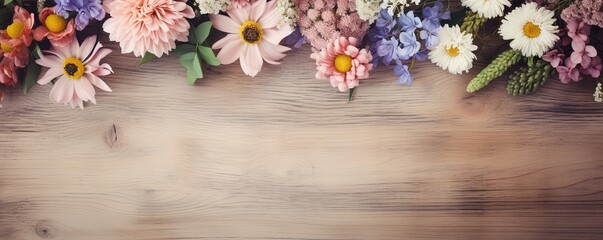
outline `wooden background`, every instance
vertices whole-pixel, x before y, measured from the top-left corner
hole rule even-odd
[[[184,72],[173,56],[136,68],[137,60],[131,55],[121,55],[117,51],[107,58],[117,73],[104,78],[115,92],[97,94],[98,105],[86,105],[85,111],[49,102],[48,96],[51,86],[36,86],[26,98],[17,90],[9,90],[0,117],[0,240],[64,239],[69,240],[100,239],[313,239],[603,239],[603,105],[592,101],[593,82],[565,85],[552,80],[537,94],[527,97],[506,96],[506,81],[500,80],[477,94],[465,93],[466,83],[476,72],[460,76],[451,75],[428,63],[417,65],[414,86],[397,86],[390,69],[381,68],[361,84],[354,102],[346,103],[347,94],[337,94],[326,80],[314,80],[314,66],[308,47],[292,52],[281,66],[266,65],[257,78],[245,77],[237,64],[217,68],[194,86],[187,85]]]

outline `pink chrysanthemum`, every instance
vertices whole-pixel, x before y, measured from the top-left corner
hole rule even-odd
[[[6,57],[0,60],[0,83],[4,84],[4,85],[13,87],[17,85],[18,81],[17,70],[17,68],[13,60],[13,59],[8,58]]]
[[[353,37],[346,38],[340,37],[333,40],[329,40],[325,48],[323,48],[318,52],[311,54],[311,58],[316,60],[317,70],[316,79],[329,79],[333,87],[337,87],[341,92],[346,91],[359,85],[359,80],[369,78],[369,71],[373,68],[371,63],[372,57],[371,53],[365,49],[360,50],[356,47],[358,43],[357,39]]]
[[[23,7],[16,6],[14,10],[13,23],[4,30],[0,30],[0,55],[7,57],[12,59],[17,67],[22,68],[27,64],[29,55],[27,47],[30,46],[33,39],[32,30],[34,23],[34,15],[29,13]]]
[[[281,40],[292,33],[292,29],[289,26],[277,27],[282,17],[276,8],[277,1],[266,2],[266,0],[258,0],[250,6],[240,8],[232,8],[227,11],[228,17],[223,15],[210,15],[210,18],[215,28],[228,34],[212,46],[213,49],[221,49],[217,56],[222,64],[229,64],[239,59],[241,67],[247,76],[255,76],[261,70],[264,60],[270,64],[279,64],[279,60],[287,55],[283,53],[291,49],[278,44]]]
[[[101,64],[100,61],[112,51],[106,48],[102,48],[101,44],[96,42],[96,36],[86,38],[81,45],[74,39],[71,44],[65,47],[58,47],[54,46],[49,50],[45,51],[36,62],[42,66],[48,68],[46,72],[40,75],[37,83],[44,85],[56,78],[58,78],[51,90],[49,95],[51,100],[65,104],[69,104],[74,108],[76,105],[83,109],[83,102],[88,101],[96,104],[94,85],[102,90],[111,92],[111,90],[99,76],[105,76],[113,73],[112,68],[106,63]]]
[[[314,1],[298,0],[294,1],[298,24],[302,33],[313,47],[316,50],[326,47],[328,40],[341,36],[354,37],[360,40],[365,34],[369,27],[369,23],[360,18],[356,10],[356,5],[354,0],[318,0]]]
[[[104,7],[111,16],[103,25],[104,31],[109,33],[110,40],[119,42],[123,54],[133,52],[135,56],[139,57],[148,52],[160,57],[176,47],[175,41],[187,41],[189,32],[189,24],[186,18],[193,18],[194,14],[193,9],[186,4],[186,0],[121,0],[107,2]]]
[[[75,24],[74,19],[68,20],[64,19],[62,16],[55,14],[54,9],[55,8],[49,7],[41,10],[39,15],[39,19],[42,24],[33,31],[34,38],[36,41],[40,41],[46,37],[53,45],[60,47],[66,46],[72,42],[74,38],[73,37],[75,33]]]

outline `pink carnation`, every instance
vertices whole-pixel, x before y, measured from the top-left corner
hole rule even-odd
[[[294,5],[297,6],[296,11],[297,19],[302,33],[309,41],[315,51],[326,47],[329,39],[337,38],[339,36],[352,37],[360,39],[365,35],[369,27],[369,23],[360,19],[356,11],[355,1],[351,0],[320,0],[314,1],[298,0],[294,0]]]
[[[188,39],[189,29],[190,25],[186,18],[193,18],[195,15],[192,8],[186,4],[186,0],[121,0],[117,1],[111,1],[104,6],[112,16],[104,23],[103,27],[104,31],[109,33],[110,40],[119,42],[123,54],[133,52],[135,56],[139,57],[148,52],[160,57],[176,47],[175,41],[181,41],[186,42]]]
[[[333,87],[337,87],[341,92],[346,91],[359,85],[359,80],[369,78],[369,71],[373,68],[371,63],[372,57],[371,53],[365,49],[360,50],[356,47],[358,43],[357,39],[353,37],[346,38],[340,37],[333,40],[328,40],[326,47],[317,52],[311,54],[311,58],[316,60],[317,70],[316,79],[329,79]]]
[[[35,41],[40,41],[47,36],[48,39],[53,45],[61,47],[65,46],[69,44],[73,41],[73,37],[75,33],[75,26],[74,19],[69,20],[66,27],[63,31],[55,33],[48,30],[48,29],[45,25],[46,18],[50,15],[55,14],[54,8],[50,7],[49,8],[45,8],[40,11],[39,18],[42,24],[33,31]]]

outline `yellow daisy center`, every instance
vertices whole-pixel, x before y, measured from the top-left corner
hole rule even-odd
[[[252,21],[251,20],[243,23],[240,28],[240,35],[241,37],[246,43],[251,44],[256,44],[260,42],[262,40],[263,36],[263,31],[260,24],[258,22]]]
[[[334,64],[337,71],[341,73],[345,73],[349,71],[352,67],[352,57],[349,56],[344,54],[339,54],[335,59]]]
[[[539,36],[541,32],[541,28],[537,25],[532,22],[528,22],[524,25],[523,30],[524,35],[530,38],[535,38]]]
[[[64,74],[68,76],[70,79],[74,80],[78,80],[82,77],[85,72],[85,67],[83,63],[80,59],[73,57],[69,57],[64,60],[64,67],[63,65]]]
[[[2,43],[0,43],[0,48],[5,52],[12,52],[13,48],[10,46],[6,44]]]
[[[6,28],[6,32],[10,38],[15,39],[19,37],[24,27],[24,23],[22,22],[14,22]]]
[[[49,14],[46,19],[44,23],[46,27],[50,32],[57,33],[64,31],[66,29],[68,21],[61,16],[54,14]]]
[[[460,55],[460,51],[459,48],[455,47],[448,47],[447,46],[446,51],[449,56],[455,57]]]

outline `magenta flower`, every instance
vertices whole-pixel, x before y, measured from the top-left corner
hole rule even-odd
[[[553,68],[557,68],[561,62],[565,59],[565,55],[562,53],[557,49],[554,49],[543,55],[542,59],[545,61],[549,62]]]
[[[590,34],[591,26],[582,21],[578,22],[578,20],[571,18],[573,19],[569,19],[567,26],[568,32],[567,31],[568,36],[575,40],[581,39],[581,40],[585,42],[588,41],[588,38]]]
[[[578,41],[574,40],[572,43],[572,47],[574,51],[570,56],[571,60],[571,61],[574,65],[572,66],[576,66],[577,64],[581,64],[582,67],[587,67],[589,66],[591,62],[591,58],[597,56],[597,51],[594,47],[590,45],[586,45],[586,43],[582,41]]]
[[[577,82],[581,80],[582,80],[582,78],[578,69],[572,62],[570,58],[566,58],[565,60],[565,64],[562,66],[558,66],[556,69],[559,75],[559,78],[561,82],[566,84],[570,82],[571,81]]]

